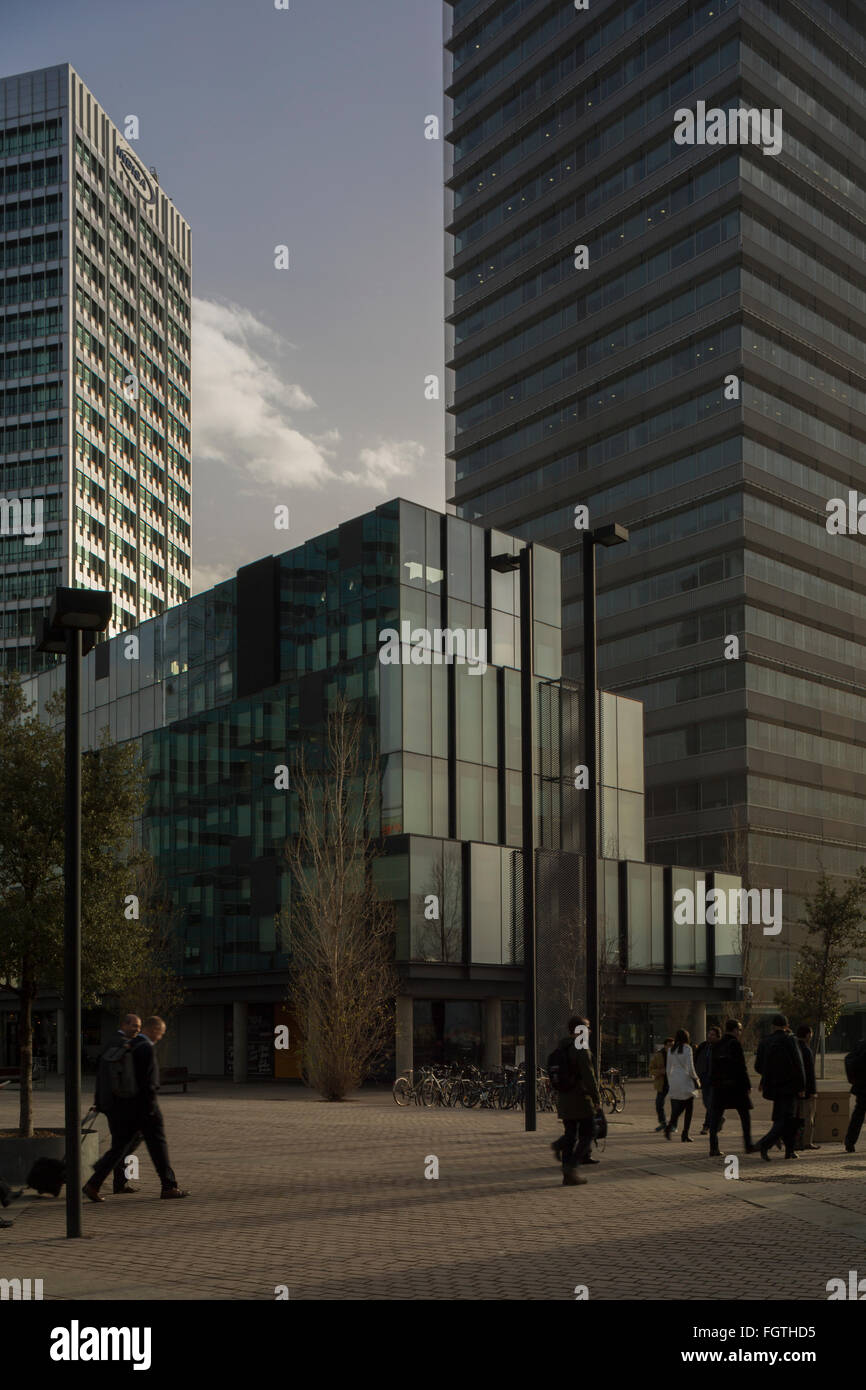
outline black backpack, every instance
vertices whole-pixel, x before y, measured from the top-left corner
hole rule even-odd
[[[866,1088],[866,1039],[864,1039],[844,1058],[845,1072],[850,1085],[860,1088]]]
[[[138,1094],[138,1089],[132,1054],[132,1042],[126,1041],[108,1047],[99,1058],[96,1094],[99,1108],[104,1111],[117,1101],[132,1099]]]
[[[547,1070],[551,1089],[558,1094],[564,1094],[571,1093],[582,1088],[577,1068],[576,1057],[568,1055],[573,1052],[572,1046],[564,1047],[560,1044],[549,1056],[547,1060]]]

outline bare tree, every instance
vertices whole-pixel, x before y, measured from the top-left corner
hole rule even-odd
[[[126,981],[124,989],[114,996],[118,1014],[134,1012],[143,1019],[156,1014],[167,1022],[178,1012],[184,1002],[185,986],[179,972],[179,944],[176,933],[178,915],[164,883],[159,878],[153,858],[146,857],[138,867],[135,890],[146,935],[147,952],[133,976]]]
[[[328,719],[322,769],[311,769],[302,751],[293,776],[298,799],[299,831],[284,851],[292,876],[292,907],[281,916],[291,957],[288,1001],[304,1037],[302,1046],[305,1080],[327,1100],[340,1100],[358,1086],[391,1043],[393,1032],[393,1000],[400,984],[393,966],[395,913],[392,904],[379,898],[373,881],[372,864],[378,850],[369,828],[378,822],[379,775],[376,759],[367,757],[362,717],[341,697]]]

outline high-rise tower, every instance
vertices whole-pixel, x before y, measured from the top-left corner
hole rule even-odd
[[[111,632],[133,626],[190,596],[190,229],[157,181],[69,64],[0,79],[0,666],[29,671],[39,659],[34,652],[34,624],[58,584],[109,588],[116,598]]]

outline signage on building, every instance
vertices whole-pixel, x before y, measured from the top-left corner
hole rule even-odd
[[[153,203],[155,196],[155,190],[150,178],[144,171],[136,159],[126,150],[117,145],[116,152],[116,160],[145,203]]]

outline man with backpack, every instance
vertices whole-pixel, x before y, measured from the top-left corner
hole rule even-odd
[[[789,1029],[787,1017],[780,1014],[772,1018],[773,1033],[760,1041],[754,1066],[761,1077],[761,1089],[765,1098],[773,1102],[772,1127],[758,1145],[763,1160],[769,1162],[769,1149],[781,1136],[785,1141],[785,1159],[798,1158],[794,1146],[797,1130],[797,1100],[805,1098],[806,1078],[800,1047]]]
[[[92,1177],[83,1187],[83,1193],[93,1202],[103,1202],[98,1190],[106,1176],[129,1151],[137,1133],[143,1138],[162,1185],[161,1198],[183,1198],[190,1194],[180,1189],[170,1165],[163,1117],[156,1099],[159,1089],[159,1071],[155,1055],[155,1046],[165,1034],[165,1021],[155,1016],[145,1020],[142,1031],[131,1043],[129,1051],[115,1067],[113,1090],[118,1110],[117,1136],[109,1150],[95,1165]]]
[[[548,1059],[547,1068],[551,1087],[557,1096],[557,1112],[564,1125],[564,1139],[554,1148],[560,1151],[564,1185],[584,1185],[588,1180],[578,1173],[579,1166],[591,1162],[594,1118],[602,1103],[591,1063],[588,1046],[589,1021],[581,1016],[572,1016],[568,1022],[568,1033]]]
[[[113,1147],[126,1132],[129,1112],[122,1101],[132,1098],[122,1095],[124,1066],[134,1095],[134,1074],[132,1070],[131,1049],[132,1042],[140,1034],[141,1024],[139,1016],[131,1013],[126,1016],[98,1061],[93,1107],[106,1115]],[[124,1160],[140,1145],[141,1135],[137,1134],[113,1170],[113,1191],[115,1195],[129,1195],[137,1193],[139,1189],[131,1186],[127,1179]],[[131,1057],[128,1064],[124,1060],[127,1053]]]
[[[708,1109],[709,1155],[713,1157],[721,1156],[718,1141],[718,1133],[721,1127],[725,1109],[737,1110],[742,1126],[745,1153],[752,1153],[757,1150],[751,1139],[751,1086],[741,1041],[742,1026],[738,1020],[730,1019],[726,1023],[724,1036],[713,1046],[708,1065],[707,1084],[712,1092]]]
[[[852,1113],[844,1142],[845,1151],[853,1154],[866,1114],[866,1039],[863,1039],[845,1058],[845,1067],[847,1079],[851,1082],[851,1092],[855,1098],[855,1107]]]

